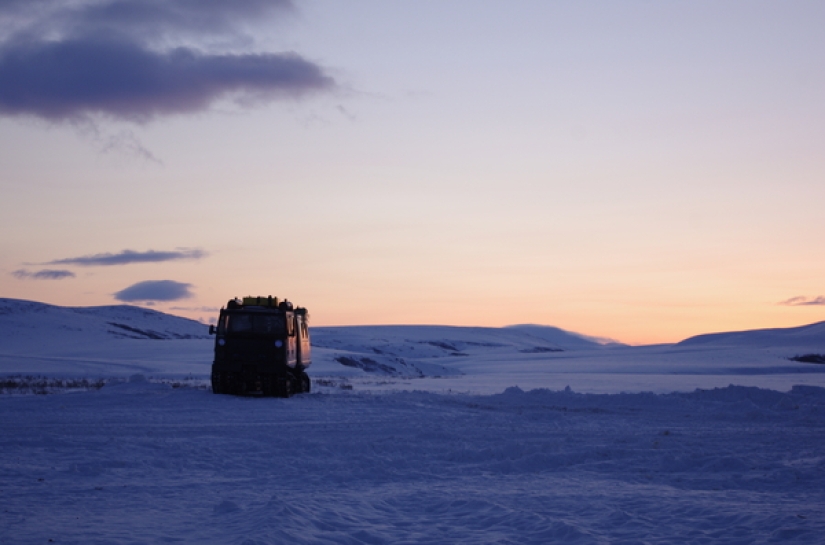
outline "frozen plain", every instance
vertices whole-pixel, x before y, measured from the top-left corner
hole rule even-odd
[[[109,379],[100,390],[54,388],[54,395],[22,395],[13,387],[0,396],[0,543],[602,543],[821,543],[825,530],[825,366],[787,360],[802,353],[825,353],[823,323],[803,329],[698,338],[679,345],[651,347],[606,347],[581,342],[551,328],[317,328],[313,367],[314,393],[285,400],[213,396],[205,387],[210,360],[210,340],[198,337],[204,326],[119,307],[87,310],[85,323],[69,310],[0,299],[0,322],[7,333],[0,345],[0,372],[5,378],[34,374],[53,378]]]

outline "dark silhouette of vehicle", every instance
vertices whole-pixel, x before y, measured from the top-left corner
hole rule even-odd
[[[294,308],[291,302],[269,297],[248,297],[230,300],[225,308],[221,309],[217,325],[210,326],[210,334],[216,334],[215,349],[211,378],[213,393],[226,394],[289,397],[296,393],[310,392],[311,383],[306,371],[311,362],[307,309],[299,307]]]

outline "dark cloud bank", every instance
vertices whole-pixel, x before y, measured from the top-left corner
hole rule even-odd
[[[142,263],[152,263],[188,259],[200,259],[208,255],[205,251],[197,249],[183,249],[172,251],[157,251],[151,250],[144,252],[139,252],[131,250],[124,250],[118,254],[104,253],[78,257],[60,259],[48,262],[48,265],[106,266]]]
[[[124,302],[159,301],[161,302],[181,300],[189,298],[193,296],[190,290],[191,284],[178,282],[170,280],[155,280],[153,281],[145,281],[134,284],[114,294],[115,299]]]
[[[117,118],[141,121],[165,114],[188,113],[206,109],[215,101],[228,96],[246,100],[268,100],[334,88],[334,82],[319,66],[293,52],[205,52],[190,44],[218,38],[228,41],[245,37],[239,29],[243,24],[260,20],[291,7],[291,2],[272,0],[104,0],[75,3],[51,0],[25,2],[0,0],[0,115],[30,115],[51,120],[81,119],[90,114],[102,114]],[[169,45],[183,37],[187,44]]]

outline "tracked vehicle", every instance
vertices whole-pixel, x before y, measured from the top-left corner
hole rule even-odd
[[[221,309],[217,325],[210,326],[210,334],[216,335],[214,358],[211,375],[212,389],[215,394],[226,394],[289,397],[294,394],[309,392],[311,385],[309,377],[305,372],[311,363],[307,309],[299,307],[295,308],[289,301],[267,296],[229,300],[225,308]]]

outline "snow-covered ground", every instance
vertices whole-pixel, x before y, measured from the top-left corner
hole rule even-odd
[[[0,299],[0,378],[6,386],[0,396],[0,543],[618,543],[823,543],[825,523],[825,365],[788,360],[795,355],[825,354],[825,323],[798,329],[703,336],[674,345],[636,347],[608,345],[552,328],[449,328],[437,326],[313,328],[313,393],[283,400],[214,396],[206,387],[212,347],[203,325],[131,307],[68,309]],[[73,384],[52,395],[18,395],[32,375]],[[99,385],[99,389],[77,387],[80,380]]]

